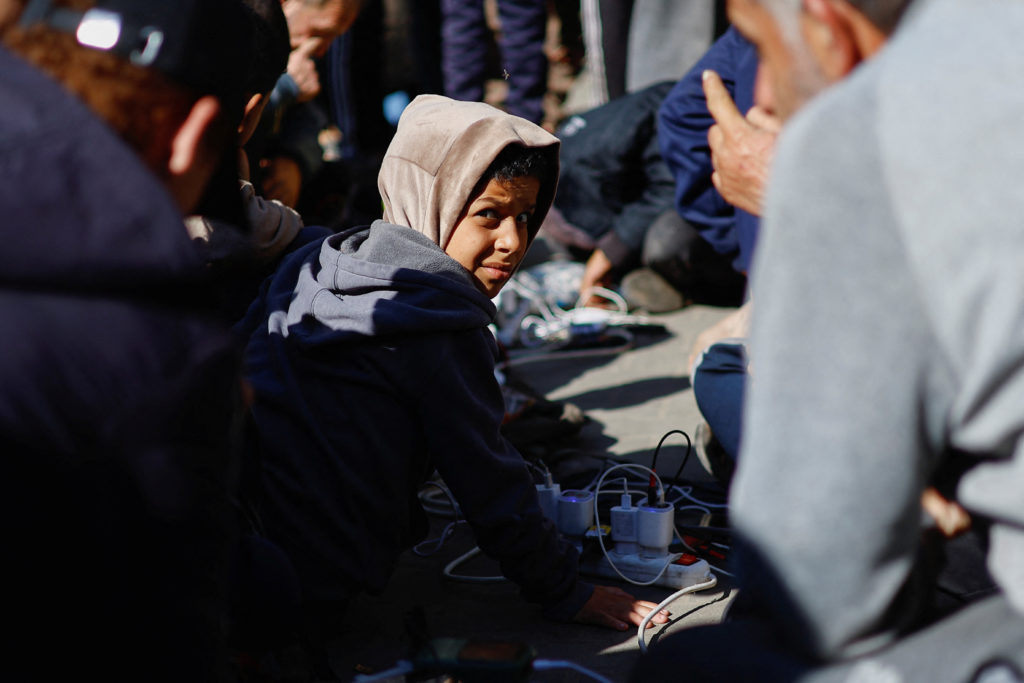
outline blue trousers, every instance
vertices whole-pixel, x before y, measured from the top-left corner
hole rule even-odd
[[[543,99],[547,86],[547,59],[543,48],[546,28],[547,8],[545,0],[499,0],[498,7],[502,37],[500,43],[502,66],[507,76],[509,89],[505,105],[508,112],[537,123],[543,120]],[[442,0],[442,66],[445,94],[455,99],[467,101],[483,101],[484,85],[487,76],[487,50],[490,40],[484,12],[484,0]]]
[[[728,342],[720,342],[709,347],[698,362],[693,373],[692,382],[695,398],[699,409],[715,437],[732,459],[736,460],[739,452],[742,427],[742,405],[748,365],[744,344],[736,340]]]

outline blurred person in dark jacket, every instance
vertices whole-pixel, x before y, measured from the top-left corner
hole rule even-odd
[[[226,551],[230,537],[231,427],[237,404],[237,363],[228,335],[206,310],[212,297],[199,255],[188,238],[181,215],[195,208],[242,115],[242,94],[237,76],[249,66],[250,20],[236,0],[188,0],[172,3],[124,0],[7,3],[0,52],[0,135],[5,181],[0,188],[4,248],[0,254],[0,316],[5,320],[0,365],[0,450],[4,453],[1,491],[5,560],[4,619],[8,627],[0,678],[21,680],[98,676],[107,681],[222,681],[226,670],[222,634]]]

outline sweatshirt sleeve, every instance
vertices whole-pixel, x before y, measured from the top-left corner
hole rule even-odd
[[[708,131],[715,121],[707,109],[701,77],[704,70],[710,69],[717,72],[743,112],[752,106],[753,84],[757,61],[756,50],[734,28],[730,28],[672,89],[661,106],[658,119],[658,135],[662,155],[675,180],[675,205],[681,216],[702,229],[701,235],[719,253],[724,255],[735,254],[741,245],[735,230],[736,210],[724,200],[711,183],[712,165],[707,139]],[[741,269],[746,270],[745,260]]]
[[[428,450],[437,469],[459,503],[483,551],[498,560],[505,576],[520,586],[525,599],[541,604],[549,618],[569,621],[590,597],[593,587],[578,579],[578,556],[575,548],[564,540],[540,509],[535,486],[523,459],[499,432],[504,415],[504,402],[493,371],[497,347],[486,328],[450,335],[447,343],[438,345],[439,356],[421,391],[418,403]]]

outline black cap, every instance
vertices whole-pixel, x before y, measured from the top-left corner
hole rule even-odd
[[[253,53],[253,31],[250,14],[240,0],[96,0],[94,7],[84,12],[53,6],[53,0],[31,0],[22,14],[20,22],[23,27],[44,24],[52,29],[73,34],[82,46],[115,53],[141,67],[155,69],[200,94],[213,94],[227,100],[238,99],[243,95]]]

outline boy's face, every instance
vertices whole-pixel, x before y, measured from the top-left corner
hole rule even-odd
[[[501,181],[492,178],[479,194],[471,198],[461,217],[457,221],[445,251],[471,273],[478,288],[489,297],[494,297],[511,277],[525,253],[528,243],[528,225],[535,210],[540,184],[538,178],[527,176]]]

